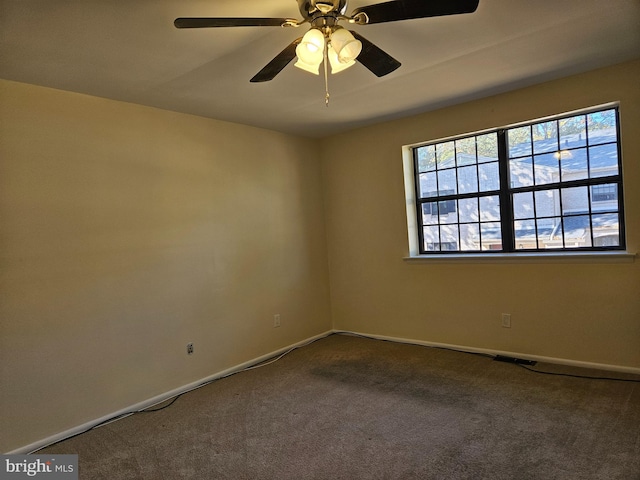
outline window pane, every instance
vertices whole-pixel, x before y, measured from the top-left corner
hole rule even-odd
[[[423,227],[424,250],[428,251],[439,250],[439,242],[440,244],[439,235],[439,226],[430,226],[428,227]]]
[[[525,156],[529,156],[532,154],[531,131],[529,126],[508,129],[508,141],[509,157],[513,158]]]
[[[447,225],[441,227],[441,250],[445,250],[449,251],[454,250],[458,250],[458,225]]]
[[[535,191],[535,199],[536,215],[538,218],[543,217],[551,217],[555,215],[559,212],[559,193],[557,189],[552,190]]]
[[[559,164],[558,157],[554,154],[534,155],[535,185],[541,185],[551,183],[556,183],[560,181]]]
[[[617,141],[616,119],[615,110],[612,109],[600,112],[597,112],[587,115],[588,133],[589,145],[593,145],[598,144]]]
[[[480,227],[481,231],[481,250],[502,250],[501,231],[501,227],[500,223],[494,222],[492,223],[481,223]]]
[[[533,146],[534,154],[549,152],[554,152],[558,150],[558,136],[557,123],[554,119],[553,121],[545,122],[532,125],[533,139]]]
[[[472,193],[478,191],[478,178],[477,169],[476,165],[466,167],[462,167],[458,169],[458,189],[459,193]]]
[[[550,218],[539,218],[536,222],[538,244],[538,248],[546,249],[547,248],[563,248],[563,243],[561,229],[561,217],[552,217]]]
[[[467,251],[476,251],[480,250],[480,230],[478,224],[467,224],[463,225],[460,225],[460,249]]]
[[[533,249],[537,248],[536,227],[536,221],[532,219],[530,220],[523,220],[515,221],[514,224],[516,249]]]
[[[608,144],[589,148],[589,154],[590,176],[592,178],[614,175],[618,175],[618,159],[617,144]]]
[[[534,185],[533,174],[533,163],[531,157],[525,157],[520,159],[510,161],[510,184],[512,188],[525,187]]]
[[[562,181],[566,182],[579,179],[584,179],[588,178],[588,171],[587,152],[585,148],[580,148],[575,150],[561,151],[561,161],[560,159],[561,167]]]
[[[456,200],[447,200],[438,202],[438,206],[440,217],[440,223],[445,224],[458,223],[458,216],[456,206]]]
[[[580,147],[584,147],[586,144],[587,135],[586,130],[586,118],[584,114],[559,120],[560,146],[561,149],[566,149]]]
[[[498,149],[497,132],[487,134],[483,135],[476,136],[478,155],[478,163],[484,163],[489,162],[498,161]]]
[[[440,170],[437,172],[438,176],[438,196],[454,194],[457,192],[456,175],[456,169],[448,169],[446,170]]]
[[[500,187],[499,171],[499,167],[497,162],[488,163],[478,165],[479,173],[479,181],[480,191],[484,192],[489,191],[498,190]]]
[[[562,189],[562,214],[565,215],[569,213],[584,212],[589,212],[589,206],[588,187],[584,186],[582,187],[578,187]]]
[[[590,215],[573,215],[562,218],[561,228],[564,234],[564,246],[567,248],[578,248],[591,246],[591,230]],[[560,228],[558,228],[558,237],[560,234]]]
[[[515,219],[528,219],[535,218],[534,203],[533,196],[533,192],[524,192],[520,193],[513,194],[513,211]]]
[[[435,145],[431,145],[417,148],[418,168],[419,173],[424,172],[435,170],[436,163],[435,160]]]
[[[469,198],[467,199],[460,199],[458,203],[459,205],[459,218],[461,223],[465,223],[476,222],[479,220],[478,207],[478,198]]]
[[[456,148],[456,162],[458,166],[472,165],[476,163],[476,156],[475,137],[463,138],[465,139],[456,140],[455,144]]]
[[[436,149],[437,169],[441,169],[453,167],[455,166],[454,157],[454,141],[442,143],[436,145]]]
[[[419,174],[420,198],[426,198],[433,197],[437,196],[437,178],[435,172],[431,172],[427,173]]]
[[[438,202],[429,202],[422,205],[422,221],[423,225],[438,225]]]
[[[480,203],[480,220],[484,222],[489,221],[500,220],[500,209],[499,198],[497,195],[495,196],[482,197],[479,199]]]
[[[620,246],[619,233],[619,215],[614,213],[615,214],[597,214],[592,217],[593,240],[594,246],[601,247],[613,247]]]

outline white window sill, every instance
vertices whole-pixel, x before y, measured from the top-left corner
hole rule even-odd
[[[404,257],[403,260],[409,263],[631,263],[635,261],[636,254],[624,251],[613,251],[611,252],[569,252],[513,253],[459,254],[439,254],[419,255]]]

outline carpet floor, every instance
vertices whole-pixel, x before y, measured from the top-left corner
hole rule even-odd
[[[172,405],[160,411],[133,415],[41,450],[38,454],[79,454],[80,479],[130,480],[135,479],[297,479],[397,479],[640,480],[640,377],[544,364],[532,368],[562,375],[542,375],[513,364],[498,362],[485,356],[343,335],[332,335],[291,352],[274,363],[226,377],[179,397]],[[578,375],[616,377],[637,382],[587,379],[563,375]]]

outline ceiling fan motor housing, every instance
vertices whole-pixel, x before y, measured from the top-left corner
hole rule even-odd
[[[319,14],[324,15],[331,12],[334,15],[344,15],[347,8],[347,0],[297,0],[300,12],[304,19],[310,21]]]

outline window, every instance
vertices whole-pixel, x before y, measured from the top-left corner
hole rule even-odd
[[[463,253],[568,250],[619,250],[625,248],[624,239],[621,157],[620,153],[618,107],[610,108],[591,110],[418,146],[412,149],[413,158],[420,253]]]

